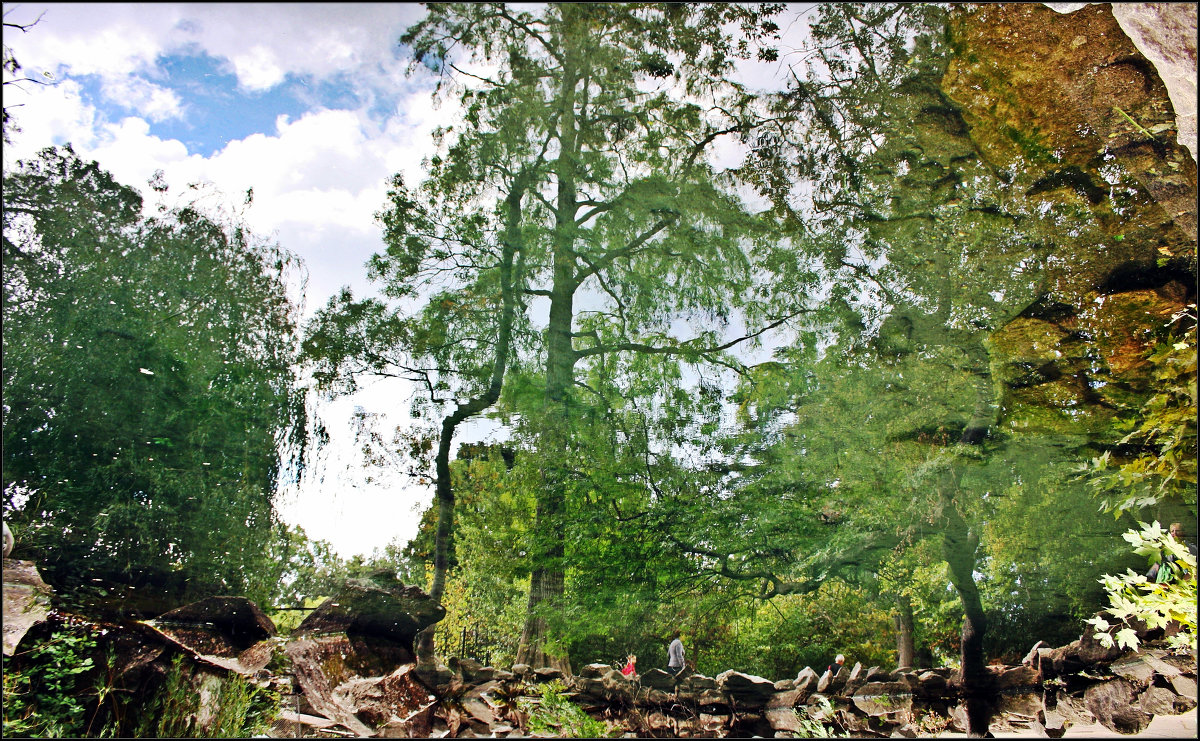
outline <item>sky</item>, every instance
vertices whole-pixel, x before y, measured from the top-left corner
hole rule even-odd
[[[410,185],[420,182],[434,127],[453,122],[458,112],[452,102],[433,103],[431,74],[407,75],[408,59],[397,39],[425,11],[415,3],[62,4],[4,3],[4,23],[30,26],[24,31],[6,26],[3,37],[27,76],[48,82],[4,86],[5,103],[21,130],[3,152],[5,168],[47,146],[70,143],[81,157],[96,160],[120,182],[148,193],[145,183],[160,169],[172,193],[182,193],[188,183],[211,183],[235,207],[250,187],[255,197],[243,216],[256,234],[272,237],[306,263],[307,285],[296,293],[306,318],[344,285],[360,296],[377,292],[366,278],[365,261],[384,246],[374,214],[384,206],[387,180],[398,171]],[[382,431],[408,422],[409,389],[395,381],[382,382],[318,408],[333,441],[305,478],[286,487],[279,498],[282,517],[349,557],[412,538],[433,492],[392,471],[365,468],[354,440],[354,409],[378,415]],[[744,73],[749,81],[775,78],[779,69],[751,64]],[[792,6],[803,13],[816,4]]]

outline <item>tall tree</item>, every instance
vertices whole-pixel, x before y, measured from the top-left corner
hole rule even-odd
[[[748,137],[763,121],[754,96],[730,80],[733,63],[776,33],[771,6],[552,4],[532,11],[492,4],[431,4],[428,16],[404,35],[418,63],[472,86],[461,94],[467,113],[459,134],[469,140],[529,143],[523,160],[492,146],[476,154],[512,172],[530,172],[531,207],[525,211],[530,285],[523,292],[547,312],[544,344],[535,345],[539,409],[521,409],[522,432],[533,447],[540,473],[528,616],[519,659],[534,665],[570,665],[549,633],[544,612],[562,597],[568,559],[562,534],[574,480],[572,459],[582,454],[574,427],[582,407],[580,366],[640,355],[690,366],[715,361],[740,340],[758,336],[803,312],[805,270],[795,269],[800,257],[731,191],[708,157],[720,139]],[[494,72],[468,68],[468,56]]]
[[[433,548],[434,569],[429,595],[438,600],[443,598],[454,544],[455,492],[449,463],[458,426],[488,409],[499,399],[513,352],[514,335],[528,319],[518,313],[527,249],[523,212],[530,188],[544,162],[544,151],[528,159],[530,142],[485,135],[460,137],[449,149],[430,163],[431,175],[414,194],[398,175],[392,180],[388,206],[377,215],[384,228],[385,252],[370,259],[369,276],[384,283],[386,296],[400,301],[391,305],[380,299],[355,300],[347,289],[319,311],[306,329],[304,352],[320,388],[333,395],[354,390],[364,376],[407,378],[423,389],[413,413],[441,416],[433,462],[437,512]],[[416,648],[423,669],[435,666],[434,625],[421,633]],[[415,297],[427,301],[414,312],[405,303]]]

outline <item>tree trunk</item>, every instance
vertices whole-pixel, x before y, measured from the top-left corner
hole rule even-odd
[[[914,637],[914,617],[911,602],[909,596],[905,594],[899,594],[896,599],[897,607],[897,614],[894,619],[897,630],[898,669],[908,669],[913,667],[915,650]]]
[[[573,247],[576,238],[578,134],[575,119],[576,86],[580,77],[573,50],[567,46],[559,95],[559,136],[561,151],[554,165],[557,187],[553,249],[553,275],[548,322],[543,426],[539,436],[539,455],[542,467],[542,486],[538,493],[532,570],[526,620],[517,654],[517,661],[534,667],[551,666],[570,674],[569,658],[564,651],[546,650],[552,644],[543,612],[562,599],[565,587],[564,541],[567,470],[567,457],[571,442],[569,408],[569,392],[574,384],[574,366],[578,359],[573,342],[573,302],[578,283]],[[570,6],[564,6],[564,19],[570,11]]]
[[[545,401],[546,412],[539,440],[539,452],[542,468],[542,485],[538,491],[533,543],[531,581],[526,620],[517,654],[517,663],[525,663],[533,667],[550,666],[570,673],[569,659],[565,652],[547,651],[549,630],[543,611],[553,610],[564,594],[565,552],[564,543],[567,457],[571,443],[568,403],[568,389],[572,383],[575,357],[571,341],[572,293],[561,294],[556,290],[552,299],[549,325]]]
[[[943,499],[943,521],[946,526],[942,544],[944,557],[949,567],[950,579],[960,598],[964,613],[961,640],[962,691],[968,718],[968,736],[981,737],[987,734],[992,713],[991,688],[985,664],[983,641],[987,628],[987,622],[973,574],[975,570],[979,540],[978,533],[970,531],[952,501],[947,501]]]
[[[458,405],[455,410],[443,420],[435,461],[436,495],[438,514],[434,551],[434,572],[429,595],[439,603],[444,593],[451,549],[453,545],[455,497],[452,486],[449,457],[456,428],[464,421],[495,403],[500,395],[508,359],[516,300],[516,289],[513,266],[515,254],[520,250],[521,203],[526,187],[524,178],[518,177],[506,199],[507,211],[506,226],[499,267],[500,276],[501,306],[489,384],[484,392]],[[434,636],[437,628],[435,623],[422,630],[416,639],[415,652],[418,665],[429,669],[436,664]]]
[[[954,498],[961,493],[962,467],[968,464],[957,455],[948,479],[940,489],[940,508],[943,531],[942,549],[952,583],[958,593],[964,612],[961,639],[962,692],[968,718],[968,737],[982,737],[987,734],[994,709],[993,690],[986,667],[983,643],[988,625],[974,576],[981,533],[967,524]],[[972,415],[959,440],[959,446],[975,446],[983,443],[991,427],[994,415],[990,377],[983,369],[987,354],[981,350],[975,376],[976,386],[976,400]]]

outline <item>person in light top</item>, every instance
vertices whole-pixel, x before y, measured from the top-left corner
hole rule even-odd
[[[677,629],[673,631],[673,639],[670,644],[668,650],[668,668],[669,672],[677,677],[682,673],[685,667],[685,663],[684,648],[680,637],[682,633]]]

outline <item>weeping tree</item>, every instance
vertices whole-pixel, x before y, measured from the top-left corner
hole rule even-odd
[[[97,584],[137,586],[140,594],[168,598],[167,608],[189,597],[238,591],[267,601],[274,586],[262,577],[276,521],[273,500],[279,478],[303,451],[304,406],[294,378],[296,308],[288,299],[287,280],[294,261],[285,251],[249,233],[235,216],[206,212],[186,203],[144,217],[142,195],[66,147],[46,150],[4,175],[4,500],[6,519],[17,522],[22,550],[46,567],[48,578],[63,592]],[[165,187],[156,179],[151,186],[165,196]]]

